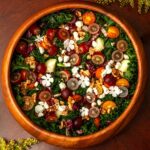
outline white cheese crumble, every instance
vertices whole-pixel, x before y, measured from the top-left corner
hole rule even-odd
[[[115,44],[115,42],[111,42],[111,46],[114,46]]]
[[[98,45],[96,41],[92,41],[92,47],[94,47],[94,48],[98,46],[96,45]]]
[[[67,30],[69,30],[69,26],[67,25],[66,24],[64,28]]]
[[[112,69],[111,66],[113,65],[114,61],[112,60],[110,60],[107,65],[106,65],[104,70],[103,71],[101,75],[103,79],[107,74],[111,74],[112,73]]]
[[[63,63],[65,67],[71,67],[71,63],[69,62],[65,63]]]
[[[62,90],[66,88],[66,87],[65,83],[61,82],[59,85],[60,89]]]
[[[64,42],[64,48],[68,51],[70,51],[74,49],[75,47],[74,45],[74,41],[69,39],[66,39]]]
[[[51,84],[52,83],[54,82],[54,78],[50,75],[52,74],[46,74],[41,77],[41,82],[44,87],[49,87]]]
[[[80,110],[81,116],[83,117],[88,116],[89,110],[88,108],[84,107],[83,106]]]
[[[37,87],[39,83],[36,81],[34,84],[35,87]]]
[[[128,60],[129,58],[130,57],[126,54],[124,54],[124,59]]]
[[[70,57],[66,55],[65,55],[63,59],[63,60],[65,63],[69,61]]]
[[[45,109],[48,109],[49,107],[49,105],[45,102],[41,101],[38,103],[39,104],[35,106],[35,111],[38,117],[40,117],[44,116],[44,113],[43,113]]]
[[[108,93],[110,94],[114,97],[116,97],[122,93],[122,90],[119,89],[118,86],[112,86],[110,87],[109,88],[110,92]]]
[[[93,90],[96,96],[97,94],[98,96],[98,92],[96,88],[93,88]]]
[[[40,117],[44,116],[44,113],[38,113],[37,116]]]
[[[85,32],[89,31],[89,30],[88,26],[84,25],[82,26],[82,30],[87,31]]]
[[[79,35],[78,32],[73,32],[73,36],[76,41],[80,40],[79,39]]]
[[[61,112],[65,111],[67,107],[64,105],[60,106],[58,106],[58,111],[62,111]]]
[[[83,26],[83,22],[81,21],[76,21],[75,25],[79,28],[81,28]]]
[[[58,60],[59,62],[63,62],[63,57],[59,56],[58,55]]]
[[[79,68],[80,67],[74,66],[71,70],[73,76],[76,76],[78,74]]]
[[[45,50],[43,49],[45,48],[39,47],[38,46],[40,54],[43,54]]]
[[[107,36],[107,31],[103,28],[101,28],[101,31],[106,38]]]
[[[97,103],[99,107],[102,103],[102,101],[98,99],[97,102]]]
[[[130,61],[131,60],[124,60],[121,62],[121,67],[120,65],[119,69],[121,72],[126,72],[128,68]]]
[[[101,99],[105,97],[105,93],[104,93],[100,95],[99,98]]]
[[[104,95],[105,94],[109,94],[109,89],[104,85],[102,85]]]
[[[89,87],[86,92],[88,93],[92,93],[93,91],[94,90],[90,87]]]
[[[119,69],[121,67],[121,63],[119,62],[117,62],[115,66],[115,69]]]
[[[81,75],[80,77],[79,84],[81,84],[81,87],[84,88],[90,85],[90,79],[86,76]]]
[[[36,105],[35,107],[35,111],[36,113],[40,113],[44,111],[44,107],[41,105]]]
[[[94,107],[96,106],[96,103],[94,102],[92,102],[91,106]]]
[[[66,52],[66,50],[62,50],[61,53],[61,54],[65,54]]]
[[[44,36],[37,35],[35,41],[35,42],[39,42],[43,41],[44,37]]]

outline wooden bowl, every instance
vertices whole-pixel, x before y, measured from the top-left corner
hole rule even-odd
[[[139,107],[143,97],[144,87],[145,87],[147,71],[146,70],[146,61],[143,49],[141,42],[135,32],[124,20],[117,17],[111,13],[105,10],[93,3],[87,2],[81,2],[67,2],[58,4],[47,8],[39,12],[32,16],[21,25],[16,32],[10,41],[4,55],[2,69],[2,89],[5,101],[10,111],[18,122],[22,125],[21,126],[31,134],[40,140],[47,142],[47,143],[68,148],[82,148],[98,144],[115,135],[124,128],[127,124],[133,117],[137,111]],[[16,45],[19,40],[28,27],[42,17],[46,15],[66,8],[82,8],[91,10],[96,11],[105,15],[109,17],[121,26],[130,38],[135,49],[138,60],[138,81],[135,93],[129,105],[126,110],[122,113],[120,117],[110,125],[104,129],[100,131],[90,135],[79,137],[68,137],[49,132],[39,127],[29,120],[26,116],[22,111],[18,105],[13,94],[10,83],[10,65],[12,56]]]

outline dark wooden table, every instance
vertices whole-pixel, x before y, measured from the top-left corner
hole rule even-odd
[[[145,97],[141,107],[134,119],[130,123],[120,134],[100,145],[89,149],[96,150],[117,150],[115,149],[122,150],[150,150],[150,128],[149,130],[150,124],[150,97],[149,99],[150,91],[150,82],[149,80],[147,85]],[[15,31],[29,16],[50,5],[64,1],[68,0],[0,0],[0,61],[2,60],[4,51],[9,40],[12,35]],[[136,9],[131,9],[130,7],[122,8],[115,4],[116,5],[107,6],[106,9],[110,10],[119,15],[123,17],[134,27],[138,34],[141,38],[143,42],[148,61],[149,63],[150,61],[150,13],[145,15],[139,15]],[[6,106],[2,97],[2,93],[0,91],[0,136],[10,139],[13,138],[13,139],[29,137],[32,136],[26,132],[14,119],[8,110]],[[35,150],[60,150],[60,148],[55,147],[42,142],[31,149]],[[150,62],[149,66],[150,67]]]

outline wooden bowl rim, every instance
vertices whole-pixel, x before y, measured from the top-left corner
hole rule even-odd
[[[47,141],[49,143],[57,145],[61,146],[63,146],[62,142],[59,143],[63,138],[63,142],[68,142],[81,141],[86,141],[94,137],[95,138],[103,138],[103,137],[106,133],[110,133],[113,129],[115,134],[116,130],[117,131],[116,127],[120,126],[128,115],[129,115],[137,102],[139,97],[143,92],[146,80],[144,77],[145,67],[143,67],[146,63],[144,59],[145,58],[144,54],[143,47],[138,37],[133,29],[122,19],[121,19],[115,15],[111,12],[111,13],[91,2],[82,2],[76,1],[78,2],[65,2],[53,5],[47,8],[40,11],[33,15],[22,24],[17,30],[11,39],[5,52],[3,60],[2,71],[2,89],[4,98],[7,105],[10,111],[18,122],[22,125],[24,129],[25,129],[34,136],[41,140]],[[130,103],[126,109],[112,124],[105,128],[95,133],[89,135],[78,137],[66,137],[66,136],[47,131],[41,128],[31,122],[21,110],[16,101],[13,95],[11,88],[9,74],[10,64],[12,55],[17,42],[29,26],[35,22],[42,17],[46,15],[67,8],[80,8],[92,10],[103,14],[109,17],[122,27],[127,34],[132,42],[133,45],[135,49],[138,61],[138,81],[135,93]],[[51,143],[55,140],[57,140],[58,140],[57,144],[55,143]],[[48,138],[53,138],[54,140],[52,140]]]

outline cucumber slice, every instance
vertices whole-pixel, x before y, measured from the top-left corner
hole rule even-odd
[[[96,39],[97,46],[95,48],[96,50],[101,51],[104,49],[104,40],[103,39],[99,37],[99,38]]]
[[[46,64],[47,68],[46,72],[50,73],[55,71],[56,64],[57,60],[55,59],[50,59],[48,60],[47,60],[45,64]]]

